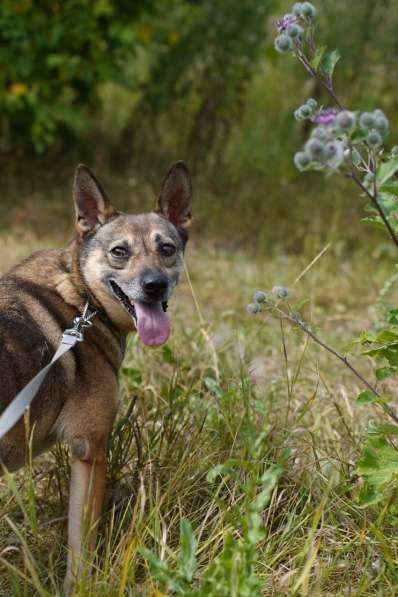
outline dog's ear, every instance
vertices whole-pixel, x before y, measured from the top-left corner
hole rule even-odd
[[[73,190],[73,194],[76,216],[76,227],[78,234],[82,237],[88,232],[104,224],[116,211],[111,205],[109,199],[92,173],[87,166],[80,164],[77,168],[75,174]]]
[[[170,220],[176,227],[185,229],[191,225],[192,219],[191,213],[192,193],[192,185],[190,173],[186,165],[183,161],[178,161],[173,165],[163,181],[160,193],[158,199],[156,211],[162,214]]]

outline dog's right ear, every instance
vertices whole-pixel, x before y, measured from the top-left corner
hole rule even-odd
[[[111,205],[109,199],[92,173],[87,166],[80,164],[76,169],[73,188],[73,194],[76,217],[76,228],[79,236],[83,237],[87,232],[91,231],[104,224],[116,211]]]

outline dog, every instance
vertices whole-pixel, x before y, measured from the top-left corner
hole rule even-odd
[[[63,249],[38,251],[14,267],[0,279],[0,365],[1,377],[0,412],[4,410],[17,394],[50,360],[56,350],[63,332],[83,310],[86,303],[97,312],[92,325],[85,333],[85,339],[66,354],[53,366],[29,409],[29,427],[33,430],[32,451],[33,457],[47,450],[57,441],[66,441],[71,453],[71,475],[68,520],[68,559],[64,587],[67,594],[72,593],[81,569],[86,543],[89,553],[95,548],[97,524],[101,513],[105,487],[108,439],[117,410],[118,398],[117,374],[124,357],[127,334],[135,331],[147,346],[158,346],[166,342],[170,333],[170,323],[166,313],[167,303],[177,284],[183,268],[183,254],[188,237],[187,230],[191,223],[192,186],[190,173],[184,162],[176,162],[164,178],[154,211],[136,215],[126,214],[117,211],[95,177],[85,165],[78,165],[74,179],[73,194],[76,217],[76,237]],[[13,472],[25,464],[29,456],[24,417],[0,440],[0,463]],[[83,531],[83,520],[88,521],[88,538]]]

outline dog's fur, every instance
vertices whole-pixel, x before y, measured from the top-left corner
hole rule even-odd
[[[117,295],[114,284],[132,301],[143,301],[150,309],[152,304],[165,304],[177,284],[183,265],[183,253],[191,217],[191,178],[184,163],[177,162],[164,179],[155,212],[136,215],[128,215],[117,212],[93,175],[86,166],[79,166],[76,171],[74,186],[77,236],[65,249],[39,251],[9,271],[0,281],[0,369],[1,381],[0,408],[1,412],[40,369],[49,362],[59,343],[63,330],[71,326],[74,318],[81,313],[87,300],[99,311],[91,328],[85,332],[85,341],[68,353],[53,367],[31,406],[29,418],[30,427],[33,431],[33,455],[46,451],[55,441],[65,441],[69,445],[72,458],[68,530],[68,563],[65,584],[67,593],[72,590],[82,559],[83,532],[82,527],[83,513],[87,513],[90,528],[88,542],[90,549],[94,548],[97,522],[101,512],[105,484],[108,438],[116,413],[118,397],[117,373],[124,356],[126,334],[135,330],[135,323],[131,313]],[[28,454],[25,425],[23,417],[0,442],[0,461],[8,470],[15,470],[24,465]]]

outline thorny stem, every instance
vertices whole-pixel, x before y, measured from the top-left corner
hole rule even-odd
[[[371,201],[378,212],[383,221],[383,222],[387,229],[391,239],[398,248],[398,238],[395,233],[385,214],[384,213],[382,208],[377,200],[377,190],[375,184],[373,193],[368,190],[363,184],[355,172],[354,168],[352,168],[350,176],[354,181],[368,197]]]
[[[300,329],[306,333],[312,340],[343,363],[369,390],[378,397],[381,398],[381,395],[374,385],[369,382],[352,364],[346,357],[324,342],[310,330],[306,323],[293,315],[292,313],[288,314],[281,310],[276,305],[272,305],[273,310],[277,313],[280,318],[300,327]],[[393,419],[395,423],[398,423],[398,417],[395,413],[392,408],[382,402],[381,405],[385,413]]]

